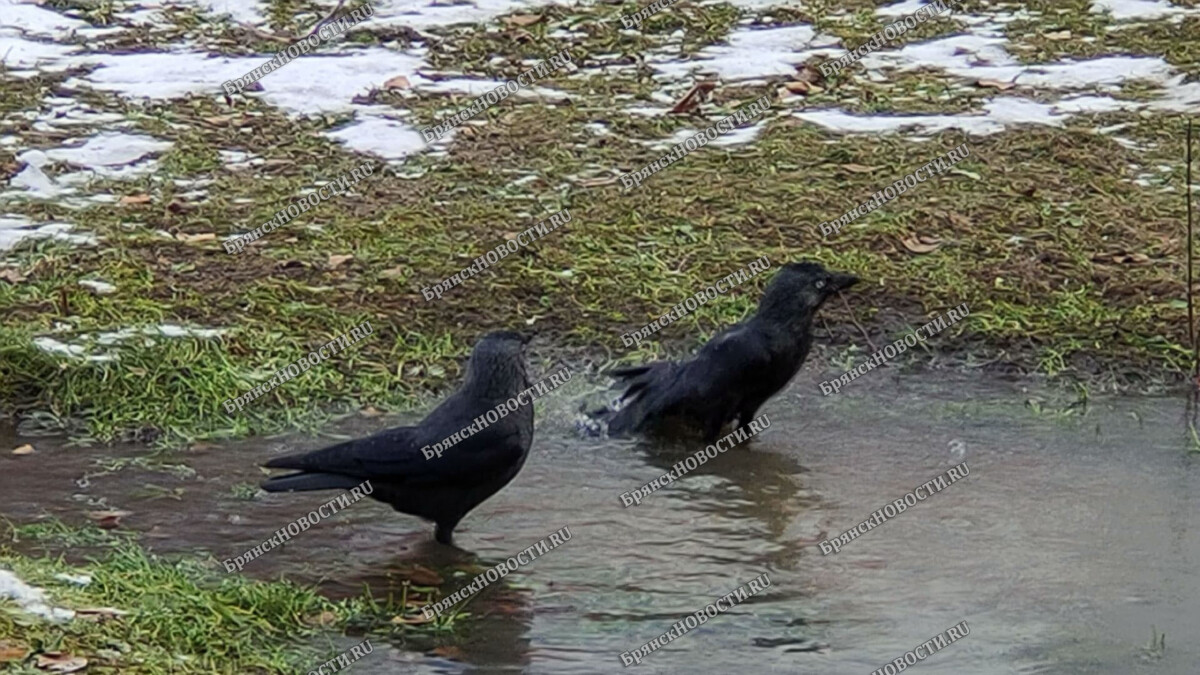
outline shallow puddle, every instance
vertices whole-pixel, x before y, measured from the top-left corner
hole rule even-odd
[[[1172,398],[1130,398],[1095,400],[1086,416],[1040,417],[1025,407],[1025,385],[944,377],[866,378],[831,398],[820,397],[811,372],[768,407],[772,426],[748,446],[735,448],[629,509],[618,496],[657,478],[688,449],[579,438],[573,430],[571,395],[541,411],[531,460],[514,483],[468,517],[456,536],[460,551],[432,543],[431,526],[372,502],[361,502],[244,567],[245,575],[319,583],[328,596],[393,593],[416,564],[445,574],[447,594],[470,580],[453,570],[500,561],[567,525],[572,539],[485,590],[469,607],[477,615],[460,636],[399,641],[355,665],[355,672],[609,672],[619,668],[619,654],[654,639],[684,617],[766,571],[771,587],[652,654],[639,667],[651,672],[769,672],[868,673],[961,621],[969,622],[971,634],[915,667],[927,673],[1194,673],[1200,656],[1194,621],[1200,617],[1200,535],[1193,524],[1200,496],[1200,455],[1188,455],[1185,404]],[[129,468],[79,483],[100,458],[123,454],[118,450],[61,449],[36,439],[37,455],[0,458],[0,511],[18,523],[50,515],[79,523],[88,509],[107,506],[131,511],[124,525],[145,533],[144,543],[158,552],[233,558],[332,496],[332,492],[271,496],[249,501],[235,497],[234,485],[259,481],[258,462],[279,452],[315,447],[328,441],[306,439],[254,441],[165,457],[197,472]],[[963,460],[971,475],[853,541],[835,555],[823,556],[813,542],[842,532]],[[1167,635],[1161,656],[1145,650],[1153,627]],[[385,423],[377,418],[345,431],[362,434]]]

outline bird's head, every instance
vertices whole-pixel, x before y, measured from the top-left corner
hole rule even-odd
[[[494,331],[483,336],[475,345],[469,360],[466,384],[482,389],[486,393],[501,396],[513,395],[530,385],[526,365],[526,349],[531,337],[514,331]]]
[[[820,263],[806,261],[785,264],[770,282],[760,302],[759,313],[781,320],[810,319],[826,300],[835,294],[856,284],[860,278],[850,274],[826,270]]]

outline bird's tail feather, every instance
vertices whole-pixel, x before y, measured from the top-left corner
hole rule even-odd
[[[277,457],[269,460],[261,465],[267,468],[289,469],[302,470],[309,468],[307,460],[310,453],[301,453]]]
[[[336,489],[350,489],[361,484],[362,480],[354,477],[327,473],[296,473],[272,478],[263,482],[260,487],[267,492],[282,492]]]
[[[620,368],[611,370],[608,374],[619,381],[621,385],[625,386],[625,390],[621,397],[621,401],[629,401],[635,399],[648,386],[656,381],[670,370],[675,364],[668,361],[659,361],[643,365]]]

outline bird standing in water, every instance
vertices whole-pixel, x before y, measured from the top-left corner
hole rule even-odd
[[[699,431],[708,443],[716,440],[722,428],[731,421],[742,427],[754,418],[759,407],[788,383],[804,363],[812,345],[812,324],[817,311],[828,298],[858,282],[857,276],[829,271],[813,261],[785,264],[769,284],[753,317],[714,336],[692,359],[683,362],[663,361],[617,369],[610,373],[625,389],[614,410],[604,412],[610,437],[641,433],[666,433],[682,428]]]
[[[321,450],[275,458],[263,464],[268,468],[292,469],[298,472],[269,479],[262,484],[264,491],[273,492],[349,489],[369,480],[372,488],[370,497],[391,505],[396,511],[420,517],[436,523],[435,540],[451,545],[453,530],[466,514],[508,484],[523,467],[533,438],[533,400],[452,444],[443,443],[452,435],[474,425],[477,419],[530,388],[525,359],[526,335],[501,330],[486,335],[474,346],[462,386],[415,426],[386,429],[367,438],[348,441]],[[435,453],[431,447],[449,445]]]

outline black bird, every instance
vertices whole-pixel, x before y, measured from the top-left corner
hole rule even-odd
[[[397,511],[421,517],[436,524],[435,539],[450,545],[454,528],[467,513],[505,486],[518,474],[527,458],[533,435],[533,409],[531,401],[435,455],[431,447],[473,424],[476,419],[530,387],[523,351],[530,338],[514,332],[500,331],[487,334],[474,346],[463,385],[416,426],[387,429],[369,437],[341,443],[321,450],[271,459],[264,467],[299,470],[295,473],[266,480],[261,487],[268,492],[302,491],[352,488],[370,479],[372,498],[391,505]]]
[[[681,427],[702,432],[706,442],[713,442],[727,423],[735,420],[742,427],[755,417],[760,406],[787,384],[804,363],[812,344],[812,322],[817,311],[830,296],[857,283],[859,279],[851,274],[831,272],[814,262],[787,263],[773,278],[752,317],[719,333],[703,346],[695,357],[685,362],[662,361],[619,369],[610,372],[626,389],[618,401],[619,409],[608,414],[608,432],[611,437],[639,433],[665,433]]]

